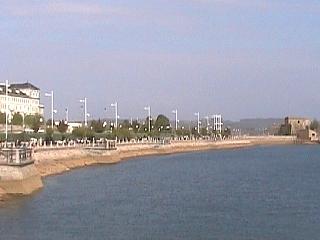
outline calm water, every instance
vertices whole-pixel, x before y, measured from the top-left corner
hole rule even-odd
[[[125,162],[118,165],[80,169],[60,176],[50,177],[45,180],[45,188],[40,192],[30,197],[15,200],[0,208],[0,239],[33,239],[52,239],[56,240],[73,239],[219,239],[284,239],[289,240],[300,239],[307,240],[320,239],[320,146],[287,146],[283,147],[266,147],[229,151],[218,151],[145,158]]]

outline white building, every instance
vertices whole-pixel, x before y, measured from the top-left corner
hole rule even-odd
[[[67,133],[72,133],[72,132],[74,129],[82,127],[82,123],[80,122],[68,122],[68,126]]]
[[[44,106],[40,102],[40,89],[29,83],[24,83],[20,84],[12,84],[8,86],[8,106],[9,114],[19,113],[24,116],[29,115],[37,115],[35,114],[43,115],[44,110]],[[6,86],[2,84],[0,87],[0,112],[5,113],[6,111]]]

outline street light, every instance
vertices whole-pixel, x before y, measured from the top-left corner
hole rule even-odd
[[[111,106],[112,107],[116,108],[115,109],[115,129],[117,129],[118,125],[118,117],[119,119],[118,112],[118,103],[116,102],[114,103],[112,103]]]
[[[80,103],[84,103],[84,124],[86,128],[88,124],[88,123],[87,119],[89,115],[87,111],[87,99],[85,96],[85,98],[80,100]]]
[[[5,83],[1,83],[1,85],[5,85],[5,107],[6,105],[5,110],[6,108],[5,113],[5,141],[7,145],[8,135],[8,93],[9,81],[7,80],[5,80]]]
[[[200,113],[198,112],[194,114],[196,115],[194,116],[197,116],[197,131],[199,135],[200,133]]]
[[[8,111],[9,113],[8,106],[9,108],[8,103],[8,95],[9,81],[7,80],[6,79],[4,83],[2,83],[0,84],[5,86],[5,114],[5,141],[7,144],[8,136]]]
[[[69,122],[69,109],[67,108],[65,108],[65,121],[68,122]]]
[[[13,128],[12,130],[13,126],[12,128],[13,122],[12,124],[13,118],[14,108],[11,106],[10,110],[9,108],[10,114],[10,125],[11,129],[10,133],[11,137],[10,136],[12,143],[13,141]]]
[[[149,106],[145,107],[144,106],[144,110],[148,111],[148,129],[150,133],[151,131],[151,107]]]
[[[210,125],[209,120],[209,116],[207,116],[205,117],[207,122],[207,126],[206,130],[209,131],[209,127]]]
[[[54,113],[58,112],[55,110],[54,109],[54,92],[52,91],[49,93],[45,93],[46,98],[47,97],[51,97],[51,126],[52,130],[54,126]]]
[[[25,113],[23,112],[21,113],[23,122],[22,124],[23,126],[23,132],[25,132]]]
[[[175,129],[177,132],[178,126],[178,110],[176,110],[178,109],[174,110],[171,112],[175,114]]]

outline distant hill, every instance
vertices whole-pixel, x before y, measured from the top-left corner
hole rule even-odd
[[[253,129],[251,128],[258,129],[262,129],[269,128],[276,125],[279,126],[283,123],[284,119],[274,118],[268,118],[266,119],[259,118],[255,119],[242,119],[239,121],[225,121],[225,126],[229,126],[233,128],[248,129]]]
[[[228,127],[232,129],[240,129],[242,134],[258,135],[263,134],[273,134],[277,133],[280,126],[284,121],[284,119],[274,118],[258,118],[254,119],[241,119],[240,121],[236,121],[224,120],[224,127]],[[193,121],[180,121],[179,125],[187,127],[191,125],[191,126],[195,126],[197,124],[195,120],[191,120]],[[206,125],[206,119],[201,119],[202,125]],[[212,123],[211,121],[210,124]]]

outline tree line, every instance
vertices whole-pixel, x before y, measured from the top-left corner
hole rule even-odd
[[[54,124],[53,130],[51,127],[51,119],[49,119],[45,122],[43,117],[39,115],[27,115],[24,117],[18,113],[14,113],[9,122],[11,125],[22,126],[32,129],[34,133],[30,134],[36,138],[40,136],[48,140],[84,138],[105,138],[112,139],[129,140],[135,138],[143,138],[147,137],[160,138],[176,136],[180,137],[187,136],[195,136],[193,137],[209,136],[215,133],[204,128],[200,128],[200,135],[195,127],[180,127],[176,130],[171,126],[169,118],[162,114],[159,114],[155,119],[147,117],[144,121],[140,122],[136,120],[131,121],[125,120],[119,122],[117,129],[112,122],[107,122],[100,119],[90,121],[87,127],[83,126],[73,129],[71,133],[68,133],[68,123],[62,119],[57,125]],[[5,114],[0,112],[0,124],[5,124]],[[230,129],[226,129],[222,132],[225,135],[231,134]],[[37,134],[42,127],[45,133]],[[21,136],[25,139],[25,131]]]

